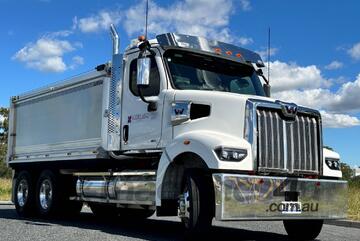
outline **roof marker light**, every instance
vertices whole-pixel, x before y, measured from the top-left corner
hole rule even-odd
[[[214,50],[216,54],[221,54],[222,50],[219,48],[215,48]]]

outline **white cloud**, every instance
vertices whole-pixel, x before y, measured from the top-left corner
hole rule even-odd
[[[63,37],[67,37],[71,35],[72,33],[73,35],[73,31],[69,30],[61,30],[59,31],[53,32],[46,34],[45,33],[45,37],[50,38]]]
[[[344,114],[336,114],[328,113],[325,111],[321,111],[321,114],[323,122],[323,126],[326,128],[344,128],[358,126],[360,125],[360,120],[356,117]]]
[[[256,52],[260,55],[263,60],[267,60],[268,58],[268,50],[264,48],[264,49],[257,51]],[[278,48],[270,48],[270,56],[273,56],[277,54],[279,50]]]
[[[333,61],[327,65],[326,64],[325,69],[330,70],[334,70],[339,69],[343,67],[343,63],[339,61],[335,60]]]
[[[294,102],[301,105],[321,110],[324,117],[324,126],[329,127],[349,127],[357,125],[360,125],[360,120],[356,117],[351,116],[350,113],[355,113],[360,111],[360,73],[354,81],[352,81],[343,83],[338,90],[333,91],[329,88],[332,81],[323,77],[320,69],[316,65],[304,66],[300,66],[296,64],[290,64],[278,61],[271,62],[271,76],[270,80],[273,92],[272,97],[289,102]]]
[[[252,6],[251,8],[251,4],[249,0],[239,0],[240,4],[242,10],[247,11],[251,10]]]
[[[179,0],[165,6],[160,6],[154,1],[149,1],[149,14],[148,31],[149,35],[153,35],[168,32],[175,32],[192,35],[205,36],[212,39],[229,42],[235,42],[243,45],[247,45],[253,43],[253,39],[248,37],[240,37],[234,36],[230,33],[229,24],[229,17],[234,14],[237,6],[243,11],[247,11],[251,9],[250,1],[246,0]],[[117,25],[121,22],[125,30],[129,36],[134,37],[145,33],[145,0],[142,0],[124,10],[102,10],[95,14],[89,17],[79,18],[77,16],[73,18],[73,23],[72,30],[78,29],[82,32],[87,33],[97,32],[108,29],[111,23]]]
[[[68,68],[67,67],[62,58],[58,56],[54,56],[46,58],[45,58],[41,60],[27,63],[27,66],[44,72],[62,72],[66,70]]]
[[[121,19],[121,16],[119,11],[107,11],[103,10],[98,13],[98,14],[88,17],[79,19],[76,17],[73,18],[73,29],[79,28],[82,32],[86,33],[97,32],[101,30],[106,30],[109,28],[110,24],[118,24]]]
[[[240,37],[238,41],[240,45],[244,45],[242,46],[252,44],[254,42],[252,38],[242,37]]]
[[[84,58],[80,56],[74,56],[72,59],[72,64],[68,67],[71,69],[75,69],[79,66],[84,64]]]
[[[302,89],[311,89],[330,85],[330,82],[324,78],[321,74],[321,70],[317,66],[313,65],[305,66],[300,66],[295,63],[290,63],[280,62],[278,60],[270,63],[271,82],[272,88],[274,92],[278,92],[287,90]],[[267,74],[267,68],[263,71]]]
[[[229,18],[234,12],[235,4],[239,4],[239,1],[229,0],[214,0],[210,1],[206,0],[185,0],[183,1],[178,1],[165,7],[160,6],[151,0],[149,3],[149,22],[148,31],[151,35],[168,32],[175,32],[193,35],[204,36],[222,41],[233,42],[237,39],[230,34],[229,23]],[[131,7],[125,11],[123,24],[125,29],[129,36],[139,35],[144,33],[145,23],[143,18],[138,16],[145,16],[145,5],[144,1],[140,1],[138,4]],[[249,38],[243,38],[241,42],[248,44],[253,41]]]
[[[360,42],[359,42],[355,44],[349,49],[348,49],[347,53],[354,59],[356,60],[360,60]]]
[[[47,72],[62,72],[66,70],[67,66],[63,59],[63,55],[67,53],[75,50],[75,48],[70,42],[65,40],[61,40],[44,36],[35,42],[31,42],[17,52],[12,58],[13,59],[25,63],[27,67]]]
[[[346,113],[356,112],[360,111],[360,73],[355,80],[356,81],[343,83],[340,88],[335,92],[325,88],[315,88],[302,90],[296,89],[286,89],[282,91],[274,91],[274,97],[284,100],[292,101],[298,103],[302,105],[334,112],[339,112]]]

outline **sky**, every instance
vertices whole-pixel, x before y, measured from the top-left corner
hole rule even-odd
[[[256,51],[261,54],[266,62],[267,35],[269,26],[271,31],[270,79],[273,97],[318,109],[321,111],[324,127],[324,143],[339,152],[343,161],[353,166],[360,165],[360,94],[360,39],[359,16],[360,2],[356,0],[339,1],[331,0],[312,1],[308,0],[297,1],[275,0],[268,1],[252,0],[149,0],[149,38],[161,33],[170,32],[198,35],[231,43]],[[144,33],[145,11],[145,0],[118,1],[40,0],[0,0],[0,63],[2,74],[0,81],[0,106],[8,107],[9,97],[94,69],[97,65],[110,61],[112,48],[108,27],[113,22],[120,33],[122,51],[129,44],[131,40]]]

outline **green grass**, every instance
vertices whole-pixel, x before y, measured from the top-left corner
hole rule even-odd
[[[355,180],[357,181],[350,181],[349,184],[349,192],[348,211],[348,218],[351,218],[349,219],[360,221],[360,179]]]
[[[0,178],[0,201],[9,201],[11,198],[11,192],[12,184],[11,179]]]

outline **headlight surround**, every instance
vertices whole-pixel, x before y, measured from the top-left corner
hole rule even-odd
[[[325,162],[328,167],[332,170],[340,170],[340,161],[339,159],[329,158],[325,158]]]
[[[225,161],[235,162],[239,162],[246,158],[247,154],[247,150],[245,149],[239,149],[223,147],[220,147],[214,150],[220,160]]]

